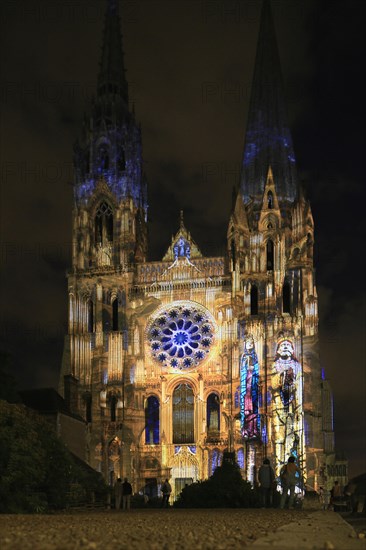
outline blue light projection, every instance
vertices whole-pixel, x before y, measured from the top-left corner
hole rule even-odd
[[[288,127],[282,125],[278,127],[277,125],[265,124],[257,112],[257,115],[248,128],[246,134],[246,139],[243,158],[241,189],[246,202],[251,197],[263,192],[269,168],[271,165],[275,182],[277,194],[280,198],[284,198],[288,200],[294,200],[297,188],[297,184],[296,161],[290,132]]]
[[[244,450],[245,449],[241,448],[237,451],[237,463],[242,471],[243,469],[244,471]]]
[[[219,467],[221,464],[221,454],[219,450],[217,449],[213,449],[211,457],[211,475],[213,474],[217,467]]]
[[[247,335],[244,345],[244,352],[241,358],[240,369],[240,384],[241,389],[240,400],[241,426],[243,437],[248,440],[258,438],[260,434],[260,429],[259,400],[259,365],[254,343],[253,336]]]
[[[296,162],[292,144],[291,137],[283,135],[290,132],[283,127],[282,132],[276,132],[271,128],[260,127],[259,129],[248,131],[246,135],[246,141],[243,161],[245,166],[249,165],[252,162],[267,149],[271,149],[282,148],[287,151],[287,157],[290,162],[294,163]]]
[[[175,260],[179,257],[185,257],[189,259],[190,259],[190,244],[182,237],[180,237],[173,247],[174,255]]]
[[[185,369],[196,366],[202,362],[208,356],[214,340],[214,324],[210,314],[202,308],[197,305],[181,303],[175,303],[165,310],[161,312],[152,322],[148,330],[148,336],[152,357],[163,366],[169,366],[175,369]]]
[[[117,117],[117,126],[112,128],[108,122],[106,112],[111,106],[102,103],[94,106],[93,115],[93,133],[84,135],[82,145],[76,142],[74,149],[75,199],[77,203],[87,205],[90,198],[93,194],[99,180],[103,178],[118,202],[131,197],[136,207],[142,207],[147,213],[147,199],[146,184],[143,174],[142,151],[140,129],[124,115]],[[101,124],[104,118],[105,125]]]

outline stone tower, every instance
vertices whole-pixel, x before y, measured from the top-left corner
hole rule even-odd
[[[310,206],[299,185],[292,142],[286,116],[280,66],[269,2],[265,1],[263,7],[239,191],[228,223],[226,256],[205,257],[185,225],[182,211],[172,242],[161,261],[147,261],[146,213],[147,209],[146,185],[142,169],[141,134],[128,104],[128,88],[125,76],[117,2],[108,2],[98,87],[90,118],[84,122],[83,140],[75,146],[74,262],[68,277],[69,307],[69,333],[66,339],[60,387],[73,410],[84,416],[88,431],[86,460],[112,483],[117,476],[128,476],[136,490],[155,496],[162,478],[169,477],[175,497],[186,483],[209,477],[221,462],[224,451],[234,453],[244,478],[254,483],[257,469],[264,457],[270,457],[277,473],[290,454],[294,455],[310,487],[318,487],[326,453],[332,452],[332,428],[329,423],[329,387],[325,393],[318,357],[318,314],[313,262],[314,225]]]

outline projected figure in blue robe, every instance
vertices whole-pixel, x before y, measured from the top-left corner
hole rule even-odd
[[[260,421],[258,412],[259,400],[259,365],[253,338],[250,334],[246,339],[244,345],[244,352],[241,358],[240,369],[240,401],[241,427],[242,433],[245,439],[253,439],[259,437],[260,431]]]

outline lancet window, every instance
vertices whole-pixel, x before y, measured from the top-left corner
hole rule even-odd
[[[89,334],[94,332],[94,305],[92,300],[90,298],[87,303],[87,324]]]
[[[108,150],[106,146],[101,146],[99,149],[98,161],[99,165],[99,172],[102,173],[105,171],[109,170],[109,163],[110,165]]]
[[[250,300],[250,309],[251,315],[258,315],[258,289],[256,285],[251,285]]]
[[[92,398],[90,394],[89,394],[85,396],[85,419],[87,423],[91,423],[92,421]]]
[[[146,402],[145,413],[145,444],[159,444],[159,426],[160,406],[158,398],[154,396],[149,396]]]
[[[273,207],[273,195],[272,191],[268,191],[267,196],[267,205],[268,209],[272,209]]]
[[[220,406],[218,394],[212,393],[207,397],[207,432],[212,434],[213,433],[218,433],[220,430]]]
[[[115,298],[112,303],[112,330],[114,331],[118,331],[119,329],[118,309],[118,298]]]
[[[99,206],[96,212],[95,217],[95,242],[98,244],[106,244],[113,241],[113,212],[111,206],[104,200]]]
[[[180,383],[175,389],[173,393],[173,444],[187,444],[194,443],[194,396],[192,387],[186,383]]]
[[[267,271],[275,270],[274,269],[274,245],[272,240],[268,240],[267,242],[266,249],[266,261]]]
[[[211,475],[213,474],[217,467],[221,465],[221,454],[219,450],[219,449],[214,448],[211,455],[211,463],[210,465]]]

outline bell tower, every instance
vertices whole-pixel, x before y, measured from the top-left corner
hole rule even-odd
[[[287,119],[279,56],[269,0],[264,0],[263,4],[243,155],[240,188],[229,224],[228,235],[229,264],[232,275],[232,284],[237,298],[243,297],[243,307],[238,312],[239,322],[243,332],[244,348],[241,365],[241,419],[242,433],[252,451],[248,455],[247,476],[250,480],[251,463],[258,463],[259,455],[269,457],[275,467],[277,474],[290,455],[294,455],[309,484],[315,486],[321,481],[318,476],[325,461],[322,427],[322,380],[318,352],[318,304],[313,262],[314,227],[309,201],[305,197],[298,177],[292,140]],[[248,376],[251,357],[246,347],[246,340],[260,352],[256,355],[258,384],[262,397],[255,406],[248,406]],[[258,427],[253,429],[248,409],[258,410]]]
[[[64,395],[72,411],[84,416],[88,431],[86,460],[103,473],[106,479],[111,480],[112,471],[120,472],[122,462],[121,441],[129,438],[122,431],[122,412],[124,393],[125,360],[128,344],[127,299],[129,285],[133,284],[137,262],[145,262],[147,250],[147,186],[143,171],[141,131],[129,103],[128,84],[126,80],[118,4],[117,0],[107,0],[106,7],[103,40],[96,95],[92,102],[90,114],[84,118],[81,136],[74,146],[74,191],[72,268],[68,275],[69,313],[69,329],[65,341],[59,392]]]
[[[101,58],[96,97],[93,101],[90,116],[84,119],[81,139],[74,144],[74,176],[75,200],[73,216],[73,268],[77,270],[87,270],[95,267],[130,265],[136,260],[144,260],[146,256],[147,242],[146,238],[147,192],[142,163],[141,131],[136,122],[134,111],[129,109],[128,86],[126,81],[117,1],[110,0],[107,5]]]

